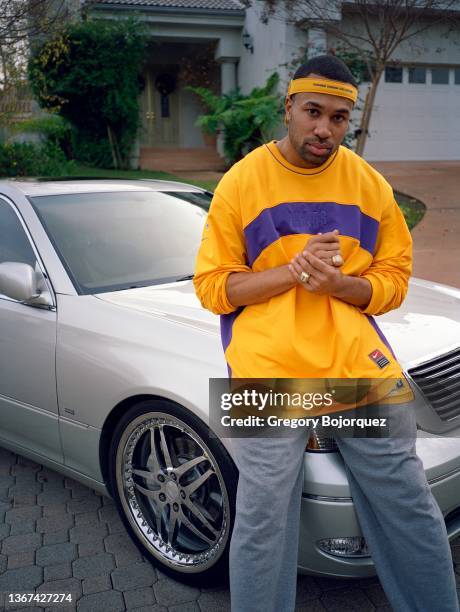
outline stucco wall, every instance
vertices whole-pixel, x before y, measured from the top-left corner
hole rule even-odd
[[[203,112],[200,104],[197,98],[192,92],[182,89],[180,93],[181,97],[180,112],[181,112],[180,123],[181,127],[180,134],[181,141],[180,145],[183,147],[200,147],[204,146],[201,129],[195,126],[195,122],[198,116]]]
[[[253,87],[264,85],[268,77],[275,71],[280,75],[279,91],[282,95],[286,92],[293,66],[307,44],[307,33],[279,19],[271,18],[267,24],[261,22],[260,17],[261,11],[259,7],[254,7],[246,11],[245,29],[253,36],[254,46],[254,52],[252,53],[241,45],[241,54],[238,66],[238,83],[243,93],[249,93]],[[286,129],[281,119],[279,125],[274,132],[273,137],[280,140],[286,133]]]
[[[278,19],[271,18],[267,24],[262,23],[260,19],[261,8],[256,6],[246,11],[245,28],[254,39],[254,52],[252,53],[241,46],[241,55],[238,70],[238,82],[243,92],[248,93],[253,87],[263,85],[270,74],[276,70],[280,76],[280,90],[284,91],[288,81],[288,68],[284,65],[299,55],[301,47],[306,45],[306,33]]]

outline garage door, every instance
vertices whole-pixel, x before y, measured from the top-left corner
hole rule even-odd
[[[370,136],[367,141],[364,156],[367,160],[460,160],[460,67],[437,67],[415,66],[413,67],[388,67],[380,82],[370,128]]]

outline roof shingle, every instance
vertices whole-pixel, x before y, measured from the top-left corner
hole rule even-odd
[[[230,10],[241,11],[245,8],[243,4],[237,0],[97,0],[97,4],[112,4],[125,5],[148,6],[161,8],[196,9],[219,10]]]

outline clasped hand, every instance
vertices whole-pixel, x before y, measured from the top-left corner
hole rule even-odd
[[[338,230],[333,231],[311,237],[302,252],[299,253],[290,261],[289,268],[296,280],[305,290],[322,295],[334,295],[338,293],[343,283],[344,276],[340,270],[343,260],[340,253],[340,245],[338,235]],[[302,282],[301,277],[302,273],[308,274],[308,280]]]

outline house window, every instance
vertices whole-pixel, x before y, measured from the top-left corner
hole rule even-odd
[[[454,81],[456,85],[460,85],[460,67],[456,67],[458,68],[455,68],[455,81]]]
[[[0,263],[11,262],[24,263],[34,267],[36,263],[36,258],[28,238],[17,216],[11,206],[4,201],[0,199]]]
[[[449,82],[449,68],[437,67],[439,68],[432,68],[431,73],[432,71],[432,84],[448,84]]]
[[[426,68],[417,66],[419,67],[413,67],[409,68],[409,83],[426,83]]]
[[[385,82],[390,83],[402,83],[403,70],[402,67],[393,67],[389,66],[385,68]]]

